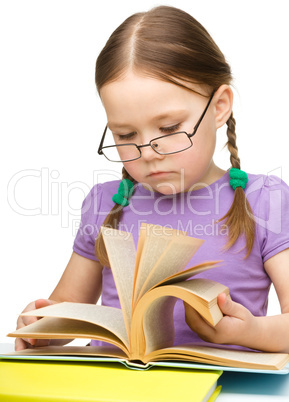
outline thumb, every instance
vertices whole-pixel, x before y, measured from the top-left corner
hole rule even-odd
[[[228,297],[225,293],[221,293],[218,297],[218,303],[219,307],[224,315],[236,317],[242,319],[244,315],[243,313],[244,307],[241,305],[237,303],[232,301],[230,297]]]
[[[39,300],[35,300],[34,305],[35,303],[35,309],[38,309],[54,304],[58,303],[54,301],[49,299],[37,299]],[[37,342],[40,343],[36,340],[38,339],[28,339],[28,341],[32,346],[36,345]]]
[[[54,304],[58,303],[57,302],[49,299],[39,299],[35,301],[35,308],[38,309]]]

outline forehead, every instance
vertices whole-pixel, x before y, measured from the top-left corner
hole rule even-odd
[[[104,85],[99,92],[109,121],[114,122],[126,121],[130,118],[141,115],[148,118],[164,118],[176,110],[186,110],[188,106],[198,102],[202,97],[194,92],[201,89],[194,86],[193,91],[182,87],[175,84],[131,72],[127,74],[122,78]]]

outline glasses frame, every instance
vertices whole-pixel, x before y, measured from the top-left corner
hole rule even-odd
[[[140,159],[142,155],[141,152],[141,148],[150,146],[155,152],[161,155],[169,155],[182,152],[192,147],[193,143],[191,139],[196,133],[209,107],[215,93],[215,91],[213,91],[207,104],[201,116],[198,121],[194,127],[193,132],[189,134],[183,131],[177,132],[171,134],[167,134],[165,137],[163,136],[157,137],[151,140],[148,144],[138,145],[134,143],[129,143],[116,145],[104,146],[103,145],[106,133],[108,126],[105,127],[100,143],[98,150],[98,155],[105,155],[106,159],[112,162],[127,162],[134,161]],[[175,135],[181,133],[185,133],[189,139],[192,144],[186,148],[179,151],[172,152],[168,153],[163,153],[158,151],[153,147],[152,143],[158,139],[163,138]],[[137,148],[139,152],[139,156],[136,158],[125,160],[116,161],[112,161],[103,153],[103,149],[112,148],[117,148],[128,145],[132,145]]]

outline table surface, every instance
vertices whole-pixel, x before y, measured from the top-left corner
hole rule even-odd
[[[219,385],[222,385],[222,390],[216,401],[219,402],[262,402],[289,402],[289,374],[285,375],[271,374],[243,373],[237,372],[230,372],[228,371],[223,373],[218,382]],[[0,344],[0,353],[10,353],[13,349],[13,344]]]

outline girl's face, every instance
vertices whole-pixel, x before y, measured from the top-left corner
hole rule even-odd
[[[109,83],[102,87],[100,94],[107,116],[107,124],[113,135],[116,144],[134,143],[138,145],[146,144],[154,138],[181,131],[192,133],[193,129],[203,112],[209,99],[171,83],[129,72],[122,78]],[[224,172],[217,168],[213,161],[213,157],[216,141],[216,131],[218,127],[216,116],[216,103],[213,99],[196,133],[192,138],[193,146],[180,153],[165,155],[158,154],[150,147],[141,148],[141,158],[134,161],[124,162],[124,166],[127,171],[136,181],[153,190],[165,194],[174,194],[210,184],[222,176]],[[190,86],[199,92],[204,93],[199,86]]]

